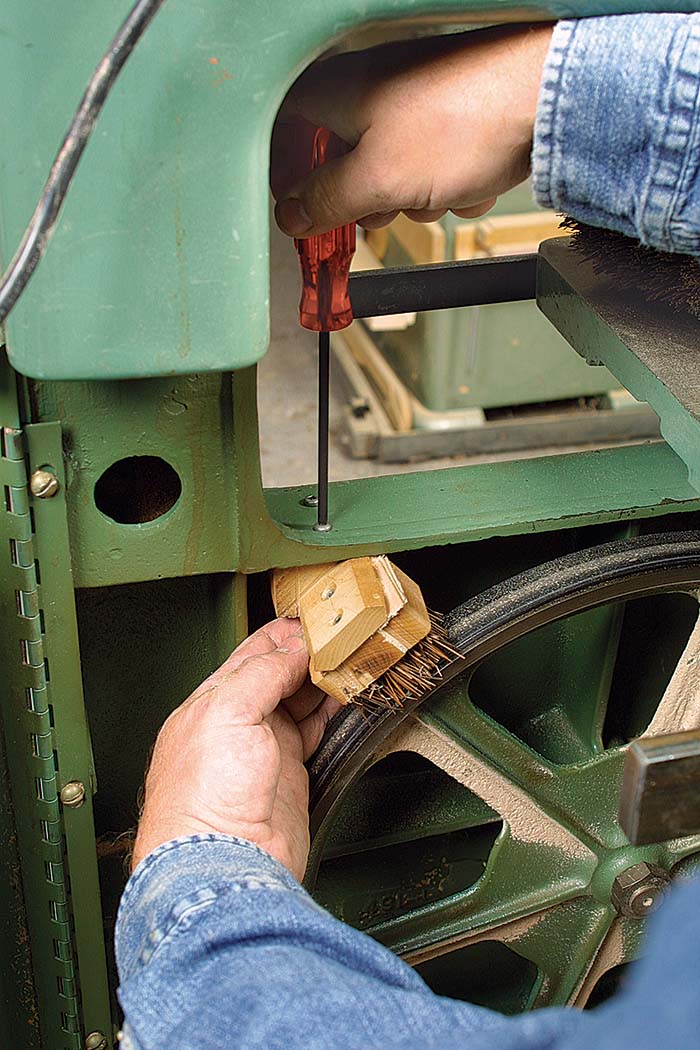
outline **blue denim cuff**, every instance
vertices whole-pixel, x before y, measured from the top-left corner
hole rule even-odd
[[[306,898],[311,907],[317,907],[290,872],[270,855],[251,842],[230,836],[212,833],[181,837],[159,846],[140,863],[128,881],[120,902],[115,932],[115,954],[122,983],[148,963],[156,951],[175,931],[182,932],[223,894],[261,889],[291,891]]]
[[[612,228],[663,250],[700,255],[700,14],[644,14],[562,21],[555,27],[541,82],[532,156],[533,186],[538,203],[590,224]]]

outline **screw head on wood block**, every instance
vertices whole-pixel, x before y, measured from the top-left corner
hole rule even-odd
[[[330,570],[334,568],[337,563],[324,563],[325,564],[289,568],[275,570],[272,575],[271,586],[273,603],[277,615],[281,617],[299,617],[299,605],[301,594],[326,574]]]
[[[299,600],[299,613],[315,671],[333,671],[364,642],[387,622],[388,610],[383,587],[371,558],[360,558],[339,564],[320,578],[302,594]]]

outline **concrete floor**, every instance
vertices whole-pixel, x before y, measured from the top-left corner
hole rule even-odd
[[[280,233],[271,219],[271,344],[259,367],[258,399],[263,483],[269,487],[314,483],[316,476],[316,434],[317,336],[301,328],[298,322],[298,306],[300,278],[297,256],[292,241]],[[405,464],[389,464],[371,460],[356,460],[347,455],[340,438],[341,402],[335,393],[331,402],[331,431],[330,476],[332,481],[443,468],[475,462],[492,462],[512,458],[527,458],[575,450],[571,446],[514,453],[503,452],[476,457],[463,455]]]

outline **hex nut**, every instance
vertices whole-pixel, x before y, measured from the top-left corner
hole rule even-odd
[[[72,808],[76,808],[83,804],[85,800],[86,791],[83,782],[74,781],[68,783],[61,789],[59,797],[64,807]]]
[[[98,1031],[95,1031],[86,1036],[84,1043],[85,1050],[108,1050],[108,1041],[104,1034]]]
[[[33,496],[40,498],[50,498],[56,495],[59,490],[60,485],[58,479],[55,474],[50,471],[42,469],[38,469],[32,473],[30,480],[30,490]]]
[[[658,905],[664,892],[670,883],[670,878],[667,872],[658,865],[641,862],[622,871],[614,880],[611,893],[612,904],[620,914],[629,917],[642,918],[652,913]]]

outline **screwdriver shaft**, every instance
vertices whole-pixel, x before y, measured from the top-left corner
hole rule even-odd
[[[318,457],[317,480],[318,513],[316,531],[329,531],[331,527],[328,508],[329,444],[330,358],[330,339],[329,332],[323,330],[319,335],[318,394]]]

